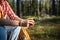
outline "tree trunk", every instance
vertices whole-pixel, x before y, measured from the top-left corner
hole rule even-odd
[[[22,17],[21,8],[21,0],[17,0],[17,15],[20,17]]]
[[[52,15],[56,15],[57,11],[56,12],[56,7],[55,0],[52,0]]]

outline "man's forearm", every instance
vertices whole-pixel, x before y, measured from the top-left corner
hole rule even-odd
[[[0,20],[0,25],[11,26],[18,26],[19,25],[19,21],[13,20],[1,19]]]

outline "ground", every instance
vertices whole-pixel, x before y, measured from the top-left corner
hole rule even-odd
[[[34,20],[39,23],[36,24],[35,25],[33,28],[28,29],[28,32],[31,38],[31,40],[60,40],[60,17],[56,18],[57,17],[50,19],[46,19],[41,21],[37,20],[39,21]]]

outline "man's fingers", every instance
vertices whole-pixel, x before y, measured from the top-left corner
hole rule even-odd
[[[35,23],[35,21],[33,20],[25,20],[29,23],[30,22]]]

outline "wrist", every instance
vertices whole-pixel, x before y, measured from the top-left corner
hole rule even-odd
[[[19,26],[22,26],[22,21],[19,21]]]

